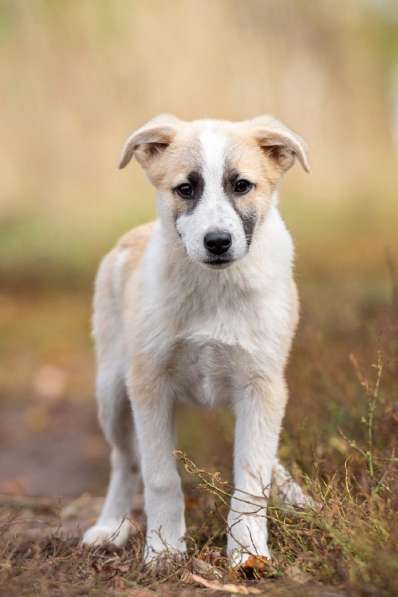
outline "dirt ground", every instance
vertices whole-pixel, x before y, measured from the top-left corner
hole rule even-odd
[[[147,571],[137,559],[142,552],[143,527],[142,496],[137,496],[133,509],[135,534],[126,548],[122,550],[85,550],[78,543],[83,529],[93,523],[100,510],[102,499],[83,494],[76,500],[16,497],[0,497],[1,511],[0,523],[3,545],[9,545],[8,558],[1,561],[0,576],[2,583],[0,594],[5,596],[32,595],[143,595],[236,594],[250,594],[285,595],[292,592],[296,595],[324,597],[336,597],[346,593],[331,586],[315,582],[295,566],[291,566],[282,578],[271,567],[266,573],[249,571],[244,572],[228,571],[219,551],[208,552],[205,557],[191,557],[184,563],[169,563],[167,570]],[[189,506],[190,495],[186,500]]]

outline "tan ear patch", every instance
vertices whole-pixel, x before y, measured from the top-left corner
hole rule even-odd
[[[172,141],[180,127],[185,123],[171,114],[160,114],[146,123],[141,127],[133,132],[125,142],[119,164],[119,168],[123,168],[129,163],[133,156],[145,167],[146,161],[162,152]]]
[[[296,156],[305,171],[310,172],[307,147],[301,136],[296,133],[279,121],[269,116],[261,116],[246,122],[247,132],[252,135],[259,145],[264,149],[266,153],[280,168],[283,173],[293,165]]]
[[[282,145],[267,145],[262,147],[267,156],[273,161],[278,164],[282,171],[287,171],[293,165],[295,157],[294,152],[288,148]]]
[[[134,155],[138,161],[146,169],[153,158],[158,156],[170,145],[176,134],[176,129],[169,126],[156,125],[151,127],[144,127],[131,135],[127,140],[123,149],[119,165],[119,168],[124,168],[131,160]]]
[[[123,149],[119,167],[124,168],[134,156],[144,169],[153,185],[160,190],[169,190],[178,182],[183,182],[187,175],[193,170],[198,169],[200,160],[200,149],[196,131],[188,123],[169,116],[161,116],[151,121],[135,132],[127,140]],[[184,211],[184,204],[176,198],[176,208],[180,211]]]

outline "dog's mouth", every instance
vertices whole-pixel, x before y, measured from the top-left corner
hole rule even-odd
[[[214,259],[209,259],[204,261],[203,263],[207,266],[212,269],[222,269],[226,268],[232,264],[234,260],[231,258],[216,258]]]

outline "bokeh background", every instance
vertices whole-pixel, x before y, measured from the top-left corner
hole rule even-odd
[[[128,133],[159,112],[171,112],[186,120],[201,117],[240,119],[271,112],[301,134],[309,144],[312,172],[308,177],[297,167],[287,175],[282,191],[281,209],[297,245],[297,276],[302,302],[302,318],[288,373],[291,395],[280,456],[301,474],[330,475],[343,467],[349,448],[339,431],[361,443],[367,436],[361,420],[366,412],[366,397],[349,360],[351,352],[370,375],[379,350],[385,354],[389,397],[393,402],[381,416],[383,446],[394,444],[397,389],[392,380],[396,378],[396,300],[398,141],[398,9],[395,0],[296,1],[292,0],[173,0],[131,1],[0,0],[0,426],[0,492],[10,494],[78,497],[84,490],[101,496],[107,480],[107,450],[96,423],[93,390],[94,366],[90,333],[90,309],[92,282],[99,259],[123,231],[154,217],[154,192],[136,163],[121,173],[116,167],[122,144]],[[201,464],[228,472],[233,424],[229,414],[182,411],[179,445]]]

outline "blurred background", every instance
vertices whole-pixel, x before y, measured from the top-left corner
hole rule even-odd
[[[0,410],[0,493],[75,497],[86,491],[103,495],[107,476],[107,450],[97,426],[93,393],[94,366],[90,333],[91,286],[100,257],[126,229],[154,217],[154,192],[135,163],[123,172],[116,170],[122,143],[131,131],[159,112],[171,112],[186,120],[202,117],[244,119],[267,112],[275,115],[301,134],[309,144],[312,172],[308,177],[298,167],[289,173],[282,189],[281,209],[297,245],[297,276],[302,302],[302,318],[288,373],[291,395],[280,456],[296,470],[311,474],[315,463],[324,476],[342,465],[348,451],[338,429],[360,442],[366,432],[360,422],[365,403],[349,359],[350,352],[370,371],[378,350],[384,351],[388,376],[396,376],[396,293],[398,145],[398,6],[395,0],[346,0],[343,4],[325,0],[249,0],[98,1],[0,0]],[[233,425],[229,414],[183,411],[179,445],[201,464],[228,471]],[[382,421],[384,442],[391,445],[393,420],[390,410]],[[397,387],[389,384],[390,395],[397,399]]]

